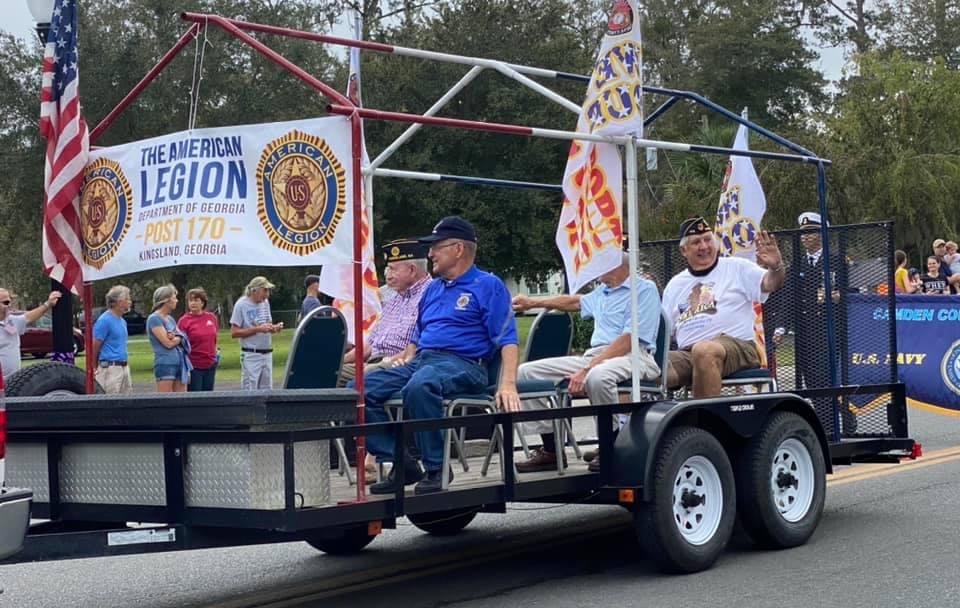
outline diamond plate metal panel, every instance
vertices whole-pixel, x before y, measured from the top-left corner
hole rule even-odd
[[[11,487],[31,488],[33,492],[35,502],[49,502],[49,486],[47,448],[45,443],[11,443],[7,445],[6,460],[6,484]]]
[[[61,484],[61,497],[64,502],[96,504],[147,505],[162,506],[166,505],[163,457],[163,448],[162,444],[134,443],[105,444],[101,443],[76,443],[63,446],[60,468]]]
[[[192,507],[238,508],[275,510],[284,508],[283,444],[211,444],[197,443],[188,445],[184,477],[186,505]],[[330,499],[329,474],[329,442],[325,441],[295,443],[294,455],[296,491],[304,500],[296,506],[312,506],[329,503]]]

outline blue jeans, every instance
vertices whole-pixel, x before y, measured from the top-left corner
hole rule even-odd
[[[365,421],[370,423],[389,422],[383,404],[399,391],[403,399],[405,419],[441,418],[443,414],[443,401],[458,395],[483,393],[487,385],[487,371],[485,367],[451,353],[435,351],[421,351],[408,365],[378,370],[365,378]],[[416,442],[420,450],[424,467],[428,472],[441,470],[443,458],[443,431],[438,431],[416,433]],[[367,435],[366,442],[367,450],[379,460],[393,460],[395,446],[392,436],[385,434]],[[353,388],[352,380],[347,387]]]
[[[215,365],[208,369],[202,370],[194,368],[191,372],[190,382],[187,388],[188,392],[213,391],[217,366]]]

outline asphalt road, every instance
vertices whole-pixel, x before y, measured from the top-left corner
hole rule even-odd
[[[876,469],[879,476],[831,482],[822,524],[808,545],[788,551],[762,552],[735,545],[711,571],[684,577],[668,577],[655,572],[634,541],[626,513],[615,507],[515,505],[508,516],[482,515],[460,536],[444,539],[429,537],[401,520],[398,530],[386,532],[360,555],[348,558],[326,557],[303,543],[5,566],[0,567],[0,606],[32,607],[196,607],[237,608],[241,606],[392,607],[490,607],[516,603],[526,607],[707,605],[718,606],[948,606],[960,604],[960,584],[956,564],[956,530],[960,529],[960,458],[901,466],[897,473]],[[927,452],[960,445],[960,420],[911,410],[912,435],[922,441]],[[274,601],[307,590],[314,592],[306,601]],[[533,538],[546,545],[540,550],[521,549]],[[557,543],[568,534],[577,537],[573,543]]]

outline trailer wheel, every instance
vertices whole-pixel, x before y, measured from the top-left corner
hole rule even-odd
[[[46,361],[19,370],[9,377],[6,382],[6,393],[7,397],[20,396],[58,396],[80,394],[86,394],[86,376],[84,370],[72,365],[60,362]],[[95,382],[96,393],[104,393],[102,387]]]
[[[824,458],[818,439],[812,427],[799,415],[788,412],[777,412],[767,421],[762,430],[747,443],[740,458],[738,469],[738,506],[745,527],[759,546],[776,549],[794,547],[805,543],[817,527],[824,507],[826,487],[826,470]]]
[[[435,536],[451,536],[457,534],[473,521],[477,513],[476,509],[456,509],[452,510],[423,513],[407,514],[408,521],[421,530]]]
[[[324,530],[315,532],[304,539],[311,546],[329,555],[351,555],[359,552],[372,542],[377,535],[370,535],[367,523],[333,530]]]
[[[703,570],[711,566],[724,550],[731,536],[735,519],[736,494],[733,470],[724,448],[714,436],[702,429],[691,427],[678,427],[668,431],[654,459],[652,485],[652,500],[642,506],[637,514],[637,530],[642,545],[650,558],[665,572],[690,573]]]

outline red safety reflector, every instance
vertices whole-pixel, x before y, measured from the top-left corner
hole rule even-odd
[[[916,459],[923,456],[922,444],[918,442],[915,442],[912,447],[910,458],[915,460]]]
[[[382,521],[378,520],[374,521],[368,522],[368,536],[375,536],[379,535],[382,531]]]
[[[620,489],[618,492],[618,501],[623,504],[633,504],[635,501],[635,491],[632,489]]]

